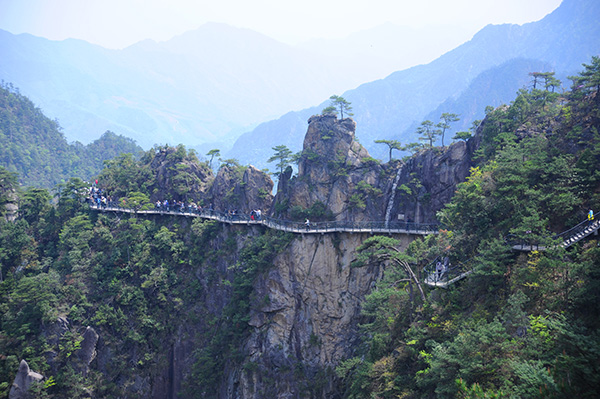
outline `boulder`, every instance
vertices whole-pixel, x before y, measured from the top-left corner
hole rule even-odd
[[[89,368],[90,363],[94,360],[97,354],[96,347],[99,337],[98,333],[91,327],[89,325],[83,335],[83,339],[81,343],[80,349],[76,353],[78,362],[77,367],[80,372],[84,375],[87,375]]]
[[[20,364],[19,369],[16,375],[9,394],[9,399],[24,399],[28,397],[28,391],[30,387],[33,383],[42,381],[44,377],[41,374],[31,371],[26,361],[23,359]]]

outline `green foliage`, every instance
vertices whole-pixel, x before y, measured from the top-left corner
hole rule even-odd
[[[342,97],[333,94],[330,98],[330,106],[323,110],[323,114],[330,113],[336,110],[339,112],[340,118],[342,121],[344,118],[344,113],[347,116],[353,116],[352,111],[351,103]]]
[[[598,207],[600,151],[597,123],[597,105],[591,91],[567,94],[568,102],[553,91],[557,84],[550,72],[538,75],[537,89],[520,91],[511,105],[487,110],[487,116],[478,129],[481,142],[477,163],[464,183],[459,185],[452,200],[438,215],[447,231],[411,243],[405,253],[414,257],[410,264],[417,270],[428,265],[441,255],[469,264],[474,273],[444,290],[431,288],[422,304],[412,300],[410,286],[402,268],[387,266],[382,279],[367,297],[362,307],[361,337],[363,344],[354,356],[342,362],[338,369],[345,397],[527,398],[598,397],[598,354],[600,350],[600,297],[599,250],[597,237],[591,236],[584,242],[566,249],[552,246],[557,243],[548,237],[580,222],[588,209]],[[353,267],[375,267],[390,259],[395,244],[389,239],[374,238],[365,241],[358,250]],[[505,238],[509,235],[547,246],[545,251],[525,253],[512,251]],[[398,187],[400,193],[409,198],[419,192],[418,185],[405,184]],[[584,70],[593,75],[594,66],[590,65]]]
[[[85,146],[80,143],[68,144],[57,122],[49,119],[26,97],[10,84],[0,85],[0,146],[3,150],[0,156],[0,165],[12,172],[18,172],[20,182],[26,186],[33,186],[49,188],[74,176],[89,180],[100,172],[104,161],[125,152],[138,154],[142,149],[131,140],[107,131],[100,138]]]
[[[145,194],[137,191],[129,193],[125,200],[124,204],[129,208],[135,211],[151,209],[153,205],[150,202],[149,197]]]
[[[284,145],[280,145],[272,148],[276,153],[267,160],[268,163],[272,162],[277,161],[276,166],[278,171],[273,174],[279,178],[288,166],[292,160],[292,151]]]
[[[574,100],[579,100],[584,96],[596,93],[595,99],[596,103],[600,103],[600,99],[597,94],[600,92],[600,56],[592,56],[591,64],[583,64],[584,70],[578,75],[568,78],[573,81],[573,83],[571,95]]]
[[[326,206],[325,204],[317,200],[311,207],[306,209],[299,206],[293,206],[290,210],[290,219],[297,221],[303,221],[307,218],[312,221],[325,221],[334,219],[333,214]]]
[[[392,152],[394,149],[398,150],[402,150],[402,146],[400,142],[396,140],[376,140],[373,142],[378,143],[386,144],[388,146],[389,150],[389,162],[391,162],[392,158]]]
[[[420,136],[419,140],[429,143],[429,148],[433,147],[433,143],[440,134],[441,136],[441,132],[435,129],[434,128],[434,124],[431,120],[426,120],[421,123],[421,125],[417,128],[416,133]]]
[[[472,137],[472,136],[471,132],[465,131],[460,131],[462,132],[457,132],[453,138],[451,139],[456,140],[461,140],[466,141]]]
[[[218,149],[212,149],[205,155],[209,157],[210,157],[209,162],[209,168],[213,169],[212,168],[212,162],[215,157],[217,157],[217,159],[220,155],[220,150]]]
[[[453,113],[442,113],[440,117],[440,122],[436,126],[441,137],[441,143],[444,147],[444,137],[447,130],[451,128],[451,123],[459,121],[460,119],[458,115]]]
[[[328,162],[328,166],[331,170],[334,177],[340,177],[347,176],[351,167],[351,166],[347,161],[346,156],[340,153],[338,153],[333,159]]]
[[[322,115],[327,115],[336,114],[337,110],[335,106],[331,105],[326,107],[321,111]]]

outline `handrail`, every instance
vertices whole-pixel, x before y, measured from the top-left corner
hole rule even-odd
[[[423,268],[422,272],[424,275],[423,282],[428,285],[445,288],[450,284],[463,278],[472,273],[472,269],[462,262],[458,262],[450,263],[449,261],[445,262],[443,258],[447,257],[446,252],[433,260],[430,264]],[[437,264],[441,263],[441,268],[438,270]]]
[[[559,240],[562,242],[558,246],[566,248],[572,245],[596,231],[600,228],[600,220],[593,221],[585,220],[573,227],[567,230],[547,238],[554,240]],[[507,243],[515,250],[527,251],[538,250],[542,251],[546,250],[546,246],[541,246],[539,242],[535,243],[521,238],[520,239],[511,234],[512,235],[507,236]]]
[[[460,262],[456,265],[437,270],[437,263],[448,254],[444,254],[440,255],[432,262],[424,268],[422,272],[424,275],[423,282],[431,286],[446,288],[450,284],[463,278],[472,273],[473,269]],[[575,226],[563,232],[556,234],[550,238],[554,240],[561,240],[559,246],[566,248],[581,240],[600,228],[600,220],[593,221],[585,220]],[[521,239],[516,239],[515,235],[512,234],[507,236],[506,242],[515,250],[526,251],[531,251],[536,250],[543,251],[547,248],[539,244]]]
[[[105,212],[117,212],[141,214],[155,214],[205,218],[228,224],[248,224],[262,225],[268,228],[294,233],[305,234],[344,232],[357,233],[399,233],[419,235],[437,234],[438,224],[423,224],[408,222],[391,222],[386,225],[385,221],[336,221],[310,222],[308,226],[303,222],[278,219],[266,216],[253,219],[248,214],[232,214],[210,209],[186,210],[157,208],[145,210],[120,206],[116,201],[105,204],[90,204],[90,209]]]

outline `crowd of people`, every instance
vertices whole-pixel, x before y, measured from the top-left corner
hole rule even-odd
[[[187,202],[180,200],[166,200],[157,200],[154,204],[155,210],[159,211],[168,212],[191,213],[198,214],[204,211],[214,212],[212,205],[205,209],[199,204],[193,201]],[[105,193],[103,189],[97,185],[97,181],[90,185],[86,198],[86,202],[95,207],[105,209],[108,207],[122,207],[127,208],[127,202],[125,198],[119,200],[115,200]],[[262,220],[262,213],[261,209],[253,209],[248,213],[251,220],[255,221]],[[237,209],[229,209],[224,213],[231,219],[236,219],[240,215]]]
[[[201,212],[203,209],[201,205],[199,205],[192,201],[187,204],[181,200],[179,201],[172,200],[170,203],[169,200],[160,201],[161,200],[157,200],[155,204],[155,210],[170,212],[171,210],[182,213],[186,212],[195,213]]]
[[[105,194],[102,189],[95,186],[92,186],[89,188],[87,200],[90,204],[95,206],[99,208],[106,208],[112,200],[110,196],[106,195]]]

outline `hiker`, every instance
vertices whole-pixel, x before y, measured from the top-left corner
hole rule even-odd
[[[436,281],[440,281],[441,279],[444,268],[443,264],[439,261],[436,264]]]
[[[594,214],[592,209],[590,209],[588,213],[588,223],[590,226],[593,222],[594,218]]]
[[[306,219],[304,225],[305,223],[306,231],[309,231],[310,227],[310,223],[309,219]]]

